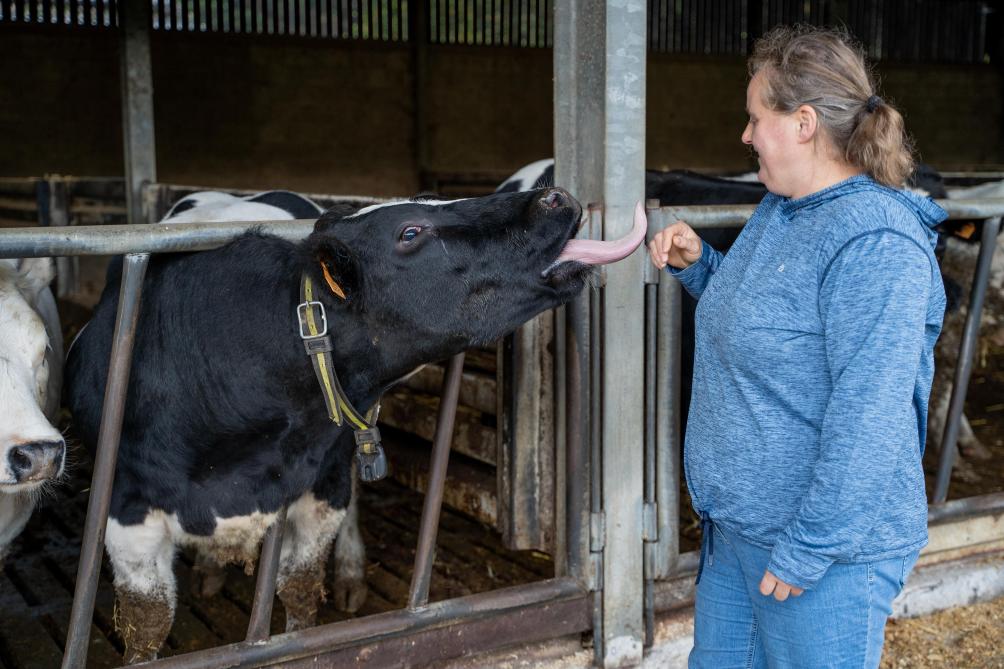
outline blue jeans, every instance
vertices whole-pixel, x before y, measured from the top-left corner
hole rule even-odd
[[[879,665],[884,638],[884,628],[893,602],[918,556],[918,551],[902,557],[867,563],[833,563],[816,586],[797,597],[791,596],[783,603],[759,593],[759,586],[770,557],[770,551],[747,542],[734,533],[715,524],[708,524],[713,537],[712,551],[705,561],[697,588],[695,608],[695,645],[689,657],[690,669],[767,668],[873,668]]]

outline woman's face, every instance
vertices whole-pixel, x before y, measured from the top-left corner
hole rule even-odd
[[[788,114],[768,109],[763,102],[763,75],[762,70],[754,76],[748,85],[746,107],[750,119],[742,135],[742,142],[753,147],[759,160],[758,179],[773,193],[784,196],[791,196],[796,190],[795,185],[800,177],[798,167],[800,155],[798,137],[798,121],[794,114]]]

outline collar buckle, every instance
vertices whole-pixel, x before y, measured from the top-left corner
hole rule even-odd
[[[307,300],[297,305],[297,313],[299,325],[299,332],[301,339],[305,340],[314,339],[326,336],[328,331],[328,325],[324,306],[321,302]],[[310,334],[307,330],[309,326],[308,315],[311,313],[307,311],[311,309],[316,305],[319,310],[322,326],[322,331],[316,334]]]

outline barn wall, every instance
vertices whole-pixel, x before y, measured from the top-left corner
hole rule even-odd
[[[411,194],[421,187],[416,160],[412,52],[408,46],[310,40],[155,34],[153,42],[155,104],[159,178],[166,181],[248,188],[285,187],[311,191],[387,195]],[[112,175],[122,173],[117,44],[108,32],[0,28],[0,133],[0,176],[17,176],[50,173]],[[483,48],[429,47],[422,95],[425,171],[432,173],[500,173],[552,153],[550,50]],[[744,122],[745,67],[741,60],[654,55],[649,59],[648,166],[740,170],[751,168],[748,153],[738,140]],[[990,66],[900,66],[885,63],[879,70],[887,97],[901,104],[923,159],[945,170],[1004,164],[1004,87],[1000,70]]]

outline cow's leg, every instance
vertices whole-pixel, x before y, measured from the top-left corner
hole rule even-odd
[[[964,412],[961,417],[958,442],[961,455],[968,459],[973,459],[983,461],[988,460],[992,458],[992,453],[976,436]]]
[[[155,659],[171,628],[175,609],[176,587],[172,564],[175,550],[168,529],[159,512],[152,512],[142,524],[124,526],[110,518],[107,525],[106,544],[113,570],[116,596],[114,620],[115,626],[125,645],[124,660],[128,664]]]
[[[952,381],[936,377],[933,389],[929,411],[928,430],[931,437],[930,442],[939,448],[944,432],[948,415],[951,393],[953,385]],[[957,468],[964,470],[965,466],[959,455],[967,459],[986,460],[993,456],[984,444],[976,437],[964,412],[960,420],[957,442],[958,451],[955,460]],[[971,477],[975,472],[963,471],[963,475]]]
[[[353,478],[352,492],[346,515],[336,538],[334,551],[335,561],[335,576],[333,590],[334,604],[338,610],[353,613],[360,609],[367,595],[365,568],[365,547],[359,530],[357,504],[357,486]]]
[[[200,598],[209,598],[219,593],[226,581],[226,574],[225,567],[209,555],[197,550],[195,563],[192,570],[191,592],[193,596]]]
[[[324,597],[324,585],[325,563],[335,537],[346,513],[345,509],[334,509],[324,500],[319,500],[311,493],[307,493],[289,507],[281,554],[277,586],[277,593],[286,610],[286,631],[294,631],[315,625],[318,606]]]

